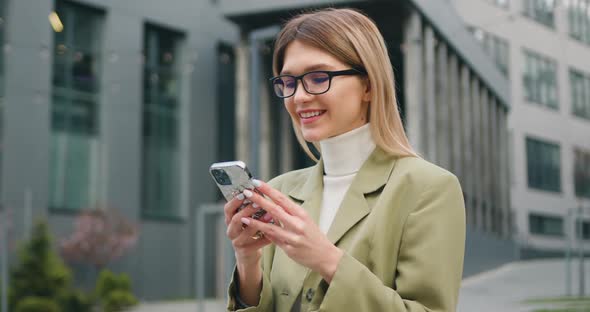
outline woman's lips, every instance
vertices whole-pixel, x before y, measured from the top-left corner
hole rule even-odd
[[[311,117],[305,118],[300,116],[300,119],[302,124],[309,124],[314,122],[321,118],[325,113],[327,111],[322,111],[319,115]]]

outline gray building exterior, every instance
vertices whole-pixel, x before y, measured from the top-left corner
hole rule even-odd
[[[507,115],[510,108],[509,85],[476,41],[470,36],[450,4],[423,0],[401,1],[299,1],[211,0],[139,1],[89,0],[63,1],[3,0],[3,16],[1,178],[2,208],[13,215],[11,241],[23,240],[33,218],[46,218],[57,239],[71,235],[76,214],[87,208],[106,207],[139,224],[141,234],[135,248],[108,267],[131,275],[135,292],[143,299],[169,299],[193,297],[199,283],[204,283],[206,296],[222,296],[233,254],[227,251],[223,225],[214,217],[206,217],[198,211],[221,201],[208,173],[208,166],[215,161],[241,159],[256,169],[254,174],[266,180],[280,173],[311,164],[297,146],[288,117],[280,102],[272,97],[265,82],[270,75],[272,35],[283,20],[304,9],[332,6],[363,8],[378,24],[387,42],[395,69],[400,105],[410,139],[423,157],[454,172],[461,180],[465,193],[469,233],[465,269],[466,276],[513,259],[512,228],[507,152]],[[204,252],[197,262],[197,244]],[[63,29],[58,26],[53,11],[60,19]],[[205,270],[198,274],[196,263]]]
[[[586,251],[590,250],[590,0],[557,1],[505,0],[484,0],[472,1],[454,0],[453,3],[465,24],[482,44],[510,82],[512,110],[508,117],[511,200],[510,204],[515,214],[515,238],[524,257],[563,255],[568,247],[577,249],[581,245]],[[584,225],[576,225],[576,220]],[[580,206],[583,210],[580,218]]]

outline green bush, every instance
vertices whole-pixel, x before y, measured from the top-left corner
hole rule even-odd
[[[24,299],[30,297],[35,297],[44,298],[53,302],[57,302],[58,298],[69,292],[71,288],[71,272],[63,263],[52,247],[50,236],[48,232],[47,225],[43,222],[38,222],[33,229],[30,240],[23,245],[19,251],[19,258],[18,265],[11,272],[9,302],[12,311]]]
[[[97,283],[96,292],[101,301],[103,308],[105,312],[113,312],[122,310],[136,305],[138,301],[131,292],[131,282],[128,276],[122,273],[118,275],[108,270],[103,270],[100,274]]]
[[[41,297],[36,297],[32,296],[30,297],[26,297],[20,300],[16,306],[15,312],[61,312],[57,303],[50,299]]]
[[[114,290],[108,294],[104,300],[103,304],[105,312],[116,312],[121,311],[127,308],[129,308],[137,304],[137,300],[130,292],[126,291],[118,290]]]
[[[96,290],[99,297],[104,299],[112,292],[116,290],[131,292],[131,283],[129,277],[123,273],[118,275],[114,273],[109,270],[105,269],[100,274],[98,278]]]
[[[88,295],[81,291],[77,290],[73,290],[68,292],[61,295],[58,299],[58,301],[64,312],[88,312],[92,311],[92,307],[94,306],[95,302],[94,298],[90,295]]]

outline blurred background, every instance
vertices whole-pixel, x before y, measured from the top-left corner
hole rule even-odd
[[[425,158],[451,171],[462,180],[468,225],[463,283],[458,311],[590,311],[590,261],[583,260],[590,252],[590,0],[166,0],[0,0],[0,311],[89,311],[94,307],[108,312],[128,308],[138,311],[218,311],[224,307],[225,289],[233,269],[233,254],[221,219],[223,200],[207,171],[212,162],[241,159],[257,177],[267,180],[283,172],[312,165],[297,144],[288,115],[269,88],[273,39],[286,19],[305,10],[326,7],[360,8],[376,22],[386,40],[394,69],[399,106],[411,142]]]

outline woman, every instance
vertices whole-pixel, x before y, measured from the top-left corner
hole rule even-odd
[[[246,190],[224,206],[228,234],[234,246],[237,266],[229,291],[228,311],[244,308],[248,311],[455,311],[462,272],[465,235],[465,219],[462,192],[456,176],[418,157],[407,140],[397,107],[392,69],[384,41],[374,23],[361,13],[348,9],[328,9],[298,16],[289,21],[277,37],[273,59],[274,78],[270,79],[276,95],[283,99],[301,147],[313,158],[305,142],[312,142],[321,153],[321,159],[312,167],[286,173],[267,183],[255,180],[256,187],[264,196]],[[249,217],[261,206],[269,213],[259,221]],[[247,198],[251,203],[245,210],[237,209]]]

